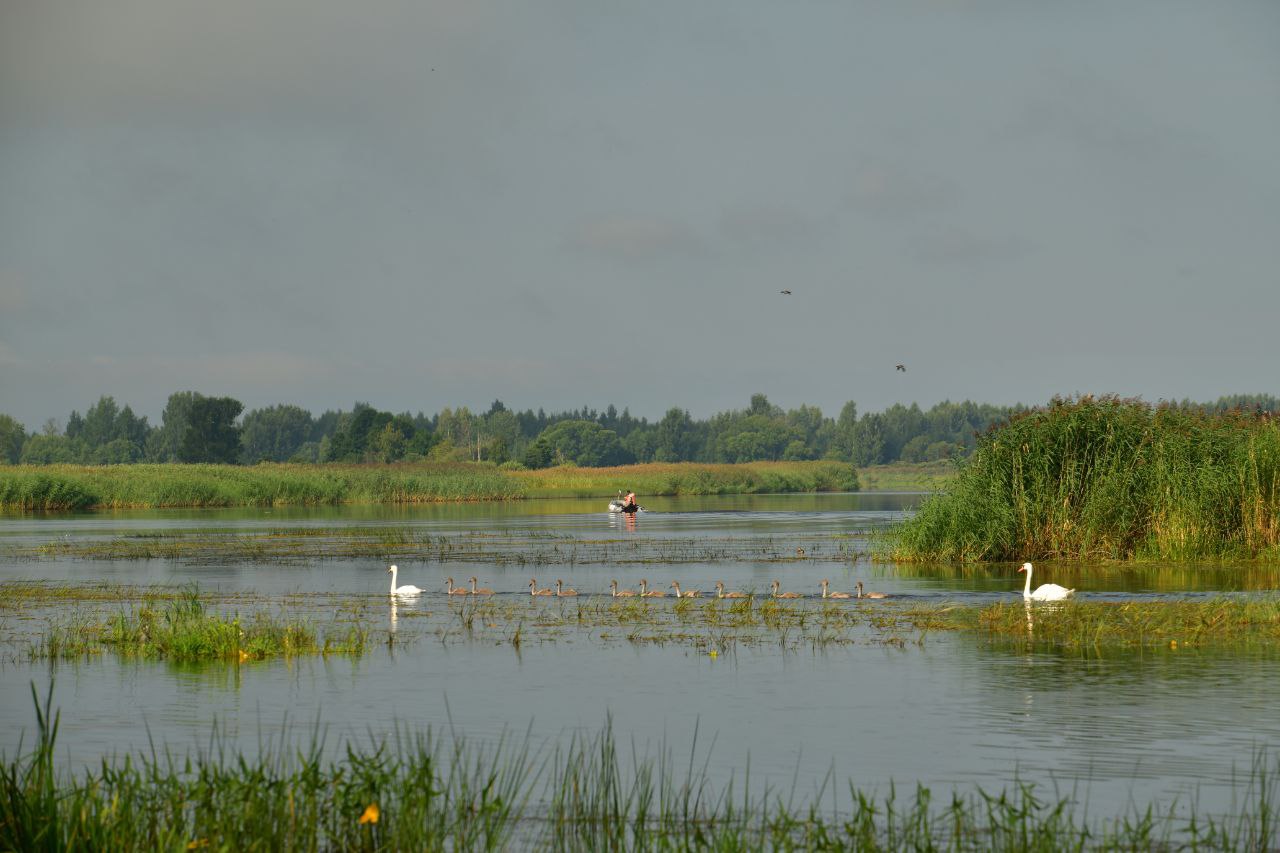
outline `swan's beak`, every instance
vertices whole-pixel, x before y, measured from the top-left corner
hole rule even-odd
[[[1017,572],[1022,572],[1026,571],[1025,567],[1019,567],[1017,570]]]

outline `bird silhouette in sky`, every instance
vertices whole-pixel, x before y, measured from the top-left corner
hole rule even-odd
[[[904,364],[900,363],[896,365],[896,370],[898,371],[905,372],[906,368]]]
[[[792,291],[789,289],[784,289],[779,292],[784,295],[791,295]]]

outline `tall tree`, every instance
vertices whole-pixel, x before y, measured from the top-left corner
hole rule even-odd
[[[162,421],[160,426],[152,432],[147,441],[146,456],[151,462],[172,462],[181,461],[182,446],[189,421],[189,414],[192,406],[202,395],[192,391],[184,391],[171,394],[162,413]]]
[[[187,423],[180,449],[180,461],[195,463],[223,463],[232,464],[238,461],[240,453],[240,431],[234,422],[244,407],[241,402],[229,397],[214,398],[208,397],[198,397],[192,404],[187,414]]]
[[[241,425],[242,460],[249,465],[261,461],[285,461],[293,457],[300,447],[311,438],[313,422],[309,412],[295,405],[279,405],[251,411],[245,415]]]
[[[12,464],[17,464],[20,459],[23,445],[26,440],[25,427],[15,419],[5,414],[0,414],[0,462]]]

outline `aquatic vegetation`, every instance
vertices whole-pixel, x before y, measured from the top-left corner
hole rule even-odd
[[[986,434],[944,494],[935,495],[922,505],[917,515],[885,535],[878,548],[880,555],[901,561],[1034,560],[1044,558],[1110,560],[1143,559],[1175,560],[1234,557],[1280,561],[1280,419],[1240,412],[1212,414],[1121,399],[1087,398],[1054,401],[1048,408],[1026,412]]]
[[[831,775],[810,799],[768,787],[753,789],[749,778],[718,786],[708,775],[709,755],[699,751],[696,735],[688,759],[677,764],[669,752],[621,756],[610,726],[542,755],[527,742],[505,740],[492,748],[409,730],[359,745],[346,741],[332,760],[319,733],[303,749],[275,748],[250,757],[219,748],[181,758],[155,752],[109,760],[77,772],[59,771],[54,759],[61,716],[48,695],[42,705],[33,688],[37,728],[33,749],[25,755],[0,758],[0,849],[82,849],[452,850],[528,848],[571,851],[674,849],[764,850],[799,849],[1006,851],[1044,850],[1271,849],[1279,842],[1274,791],[1280,769],[1258,757],[1233,815],[1197,814],[1195,807],[1135,805],[1119,817],[1097,820],[1069,797],[1045,796],[1033,785],[1016,781],[1009,789],[940,792],[921,786],[902,796],[893,785],[884,795],[839,785]]]
[[[843,533],[821,536],[806,535],[804,555],[797,554],[794,540],[767,535],[683,538],[585,537],[562,534],[535,535],[528,532],[478,532],[432,536],[406,527],[375,527],[316,528],[298,527],[256,531],[178,530],[117,536],[107,539],[83,538],[57,538],[41,545],[3,548],[3,552],[19,558],[60,557],[121,560],[162,559],[205,561],[213,559],[269,563],[364,557],[395,562],[464,562],[491,565],[546,565],[738,562],[855,561],[866,538]]]
[[[197,590],[191,589],[178,597],[159,603],[152,601],[105,617],[79,613],[59,618],[30,650],[30,657],[41,659],[75,659],[110,651],[121,657],[186,662],[219,660],[239,662],[313,654],[362,654],[368,642],[370,630],[355,620],[337,624],[325,635],[307,621],[273,615],[259,610],[243,616],[212,612]]]

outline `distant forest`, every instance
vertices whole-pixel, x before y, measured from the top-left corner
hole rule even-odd
[[[509,468],[541,468],[562,464],[596,467],[649,462],[735,463],[768,460],[843,460],[861,467],[900,461],[921,462],[965,456],[972,450],[977,435],[1026,407],[944,402],[922,411],[915,403],[859,415],[855,402],[846,403],[836,418],[828,417],[815,405],[783,410],[761,394],[753,394],[747,407],[696,420],[685,409],[673,408],[655,423],[609,406],[553,413],[511,410],[497,400],[483,413],[446,408],[434,415],[386,412],[359,401],[348,411],[326,411],[317,417],[297,405],[278,405],[244,412],[240,401],[188,391],[171,394],[157,427],[105,395],[83,413],[71,411],[64,428],[51,418],[40,431],[28,435],[16,419],[0,413],[0,460],[15,464],[77,464],[305,462],[486,461]],[[1210,411],[1242,410],[1280,412],[1280,398],[1269,395],[1234,395],[1210,403],[1176,402],[1167,405]]]

